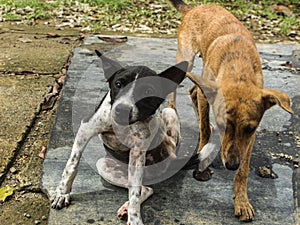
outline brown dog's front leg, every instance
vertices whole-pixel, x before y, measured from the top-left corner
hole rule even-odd
[[[142,147],[142,143],[138,144],[136,144],[133,149],[130,150],[129,162],[128,175],[128,183],[129,197],[128,214],[128,218],[127,225],[141,225],[143,224],[140,211],[141,203],[141,195],[142,185],[143,171],[145,164],[146,148]]]
[[[250,159],[254,142],[254,137],[248,147],[247,155],[246,155],[244,160],[241,164],[239,169],[238,169],[234,178],[234,193],[233,197],[234,201],[234,206],[235,216],[240,217],[240,220],[243,221],[247,222],[248,221],[252,221],[254,217],[254,210],[248,199],[247,188],[248,176],[250,163]]]

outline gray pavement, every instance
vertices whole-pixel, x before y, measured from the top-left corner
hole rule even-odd
[[[296,46],[276,45],[257,45],[263,59],[265,82],[265,87],[284,91],[289,94],[292,100],[295,114],[291,116],[278,107],[271,108],[265,115],[259,128],[253,152],[249,176],[248,189],[249,198],[255,210],[255,219],[251,224],[297,224],[299,195],[299,169],[294,168],[293,161],[283,156],[293,156],[295,163],[300,149],[299,140],[300,86],[300,76],[294,71],[282,66],[291,56],[293,51],[300,48]],[[67,74],[67,78],[60,101],[55,124],[53,128],[47,155],[44,164],[42,186],[49,194],[53,193],[59,181],[64,167],[69,156],[76,131],[81,120],[93,113],[98,103],[109,87],[104,79],[100,61],[92,50],[96,48],[101,51],[105,51],[106,56],[128,65],[145,65],[159,72],[174,64],[177,45],[175,39],[157,39],[130,37],[126,43],[115,45],[104,43],[96,37],[85,38],[84,44],[74,50],[74,55]],[[162,182],[152,185],[155,194],[142,205],[142,213],[145,224],[182,224],[186,225],[209,224],[240,224],[239,219],[234,217],[232,194],[234,173],[224,169],[218,157],[211,166],[214,171],[212,179],[206,182],[199,182],[193,179],[191,170],[171,171]],[[97,171],[96,162],[105,154],[100,140],[96,137],[91,140],[84,153],[72,191],[73,200],[70,206],[59,211],[51,209],[48,224],[127,224],[115,218],[118,209],[127,199],[127,190],[115,187],[102,180]],[[191,85],[191,81],[185,80],[178,90],[178,109],[182,126],[182,141],[179,151],[181,163],[192,155],[198,140],[198,129],[193,109],[188,96],[188,89]],[[278,179],[262,178],[256,173],[259,166],[271,166],[274,172],[278,175]],[[202,64],[201,60],[197,58],[193,72],[200,74]]]

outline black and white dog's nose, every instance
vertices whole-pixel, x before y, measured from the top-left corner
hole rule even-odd
[[[114,118],[115,122],[121,125],[128,125],[130,122],[132,111],[132,107],[130,105],[119,103],[115,108],[115,113]]]

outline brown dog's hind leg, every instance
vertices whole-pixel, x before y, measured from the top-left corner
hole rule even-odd
[[[172,108],[173,109],[177,112],[176,107],[176,90],[175,92],[171,92],[168,96],[168,108]]]
[[[197,154],[199,154],[201,150],[208,142],[210,137],[211,131],[209,117],[209,105],[201,89],[195,85],[190,88],[190,94],[195,111],[198,119],[199,125],[199,134],[200,140],[197,151]]]
[[[201,89],[199,88],[195,85],[193,85],[190,89],[190,96],[192,100],[193,106],[195,110],[198,119],[199,127],[199,134],[200,140],[198,145],[197,154],[199,154],[202,149],[208,142],[210,137],[211,131],[209,119],[209,105]],[[202,172],[197,169],[194,170],[193,175],[194,178],[199,181],[206,181],[210,179],[212,175],[213,172],[208,168],[203,171]]]
[[[179,62],[187,61],[188,63],[188,67],[186,72],[191,72],[192,68],[193,68],[193,64],[195,56],[195,54],[191,48],[187,46],[178,45],[178,48],[176,54],[176,63],[181,63]],[[168,95],[168,106],[169,108],[173,108],[176,112],[176,90]],[[178,43],[180,43],[180,37],[178,40]]]

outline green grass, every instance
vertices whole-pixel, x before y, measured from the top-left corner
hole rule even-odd
[[[44,1],[32,0],[0,0],[0,8],[4,9],[5,13],[5,19],[11,21],[18,20],[22,20],[22,19],[21,15],[17,14],[13,15],[14,10],[20,9],[24,9],[25,10],[28,6],[34,10],[31,12],[26,12],[25,15],[26,19],[48,19],[51,17],[51,13],[47,11],[55,9],[55,5],[49,4],[45,4],[45,2]]]
[[[85,3],[91,6],[106,7],[108,9],[113,10],[117,10],[126,9],[128,7],[132,7],[133,5],[132,1],[126,0],[91,0],[79,0],[79,2]]]
[[[84,7],[92,7],[99,13],[93,20],[87,19],[82,25],[89,25],[95,31],[106,29],[118,24],[135,27],[141,24],[151,27],[157,31],[170,28],[175,28],[179,25],[174,20],[178,21],[181,17],[167,0],[80,0],[76,0],[81,4],[85,4]],[[229,10],[242,21],[246,17],[251,14],[259,17],[262,23],[268,20],[279,20],[280,35],[286,35],[292,30],[299,30],[300,24],[299,18],[300,6],[299,0],[211,0],[205,0],[201,1],[191,0],[186,0],[187,3],[193,5],[214,3],[223,6]],[[36,0],[0,0],[0,9],[5,10],[4,19],[12,21],[27,19],[39,19],[43,20],[55,17],[54,11],[66,9],[76,4],[75,0],[60,0],[56,1]],[[289,8],[294,12],[294,15],[287,17],[280,16],[270,10],[270,6],[274,4],[282,4],[286,6],[293,6]],[[14,13],[17,9],[24,9],[28,6],[34,10],[28,13],[22,18],[22,16]],[[154,13],[156,9],[154,5],[162,5],[163,12]]]
[[[291,30],[299,30],[300,24],[300,0],[256,0],[252,1],[248,0],[205,0],[201,3],[210,4],[217,4],[222,6],[230,10],[235,16],[241,20],[246,16],[250,14],[253,14],[261,17],[261,22],[263,23],[267,20],[279,20],[279,30],[280,28],[279,34],[283,35],[287,35]],[[288,6],[294,14],[290,16],[282,16],[278,15],[270,9],[270,6],[275,5],[273,4]],[[193,4],[200,1],[191,0],[190,2]]]
[[[21,21],[22,19],[22,17],[17,15],[8,13],[9,14],[6,14],[4,18],[8,21]]]
[[[285,19],[284,17],[280,23],[280,33],[284,35],[287,35],[291,30],[295,30],[299,29],[300,25],[299,19],[298,21],[297,18],[293,17],[285,17]]]

